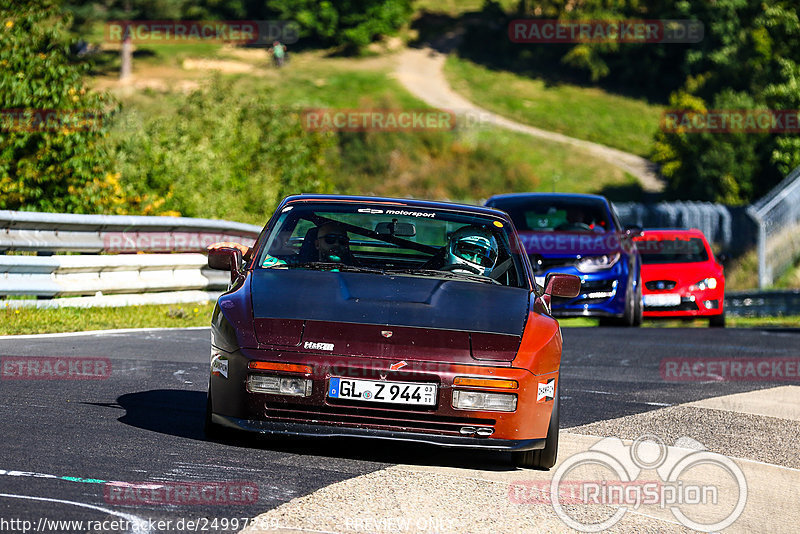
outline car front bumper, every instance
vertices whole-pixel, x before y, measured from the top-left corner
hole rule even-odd
[[[645,291],[644,301],[643,316],[649,318],[671,318],[704,317],[718,316],[724,314],[724,291],[717,290],[711,291],[689,291],[684,289],[671,292],[680,295],[680,304],[673,306],[653,306],[647,305],[647,295],[655,295],[659,293]]]
[[[213,414],[212,422],[228,428],[284,438],[367,438],[420,443],[457,448],[516,451],[532,450],[544,448],[546,439],[509,440],[463,436],[432,435],[428,433],[384,430],[369,428],[345,427],[322,424],[291,422],[281,422],[241,419]]]
[[[536,375],[525,369],[479,362],[474,365],[438,362],[409,361],[400,371],[391,371],[392,360],[365,357],[320,355],[282,351],[244,349],[228,354],[228,377],[211,376],[212,421],[229,428],[274,435],[336,437],[362,437],[427,443],[452,447],[507,450],[529,450],[543,447],[554,403],[552,398],[538,398],[539,385],[552,383],[553,392],[557,386],[559,371]],[[435,406],[417,407],[361,402],[328,398],[328,388],[331,377],[378,380],[436,383],[437,399]],[[265,373],[248,369],[251,361],[282,362],[309,366],[314,372],[302,377],[312,382],[309,396],[288,396],[247,391],[247,375]],[[511,390],[472,388],[466,390],[516,394],[517,398],[516,410],[512,412],[457,409],[453,407],[453,391],[464,387],[453,385],[455,376],[496,378],[517,381],[518,388]]]
[[[628,279],[627,271],[615,266],[614,268],[594,273],[583,273],[572,267],[567,267],[550,270],[545,275],[554,272],[576,275],[581,279],[581,289],[578,296],[570,299],[558,298],[552,298],[552,315],[556,317],[622,317],[625,312],[625,304],[627,295]],[[537,275],[537,279],[544,279],[541,275]]]

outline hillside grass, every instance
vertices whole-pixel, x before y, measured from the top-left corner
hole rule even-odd
[[[337,133],[337,154],[329,158],[334,193],[378,195],[453,200],[476,203],[496,193],[528,191],[602,192],[607,191],[641,191],[635,178],[607,162],[578,153],[566,146],[491,127],[480,126],[473,128],[457,128],[453,131]],[[176,111],[188,96],[178,88],[183,80],[192,80],[201,91],[215,75],[228,81],[233,96],[266,99],[269,103],[301,112],[307,108],[420,110],[430,108],[410,94],[390,76],[395,63],[392,55],[357,59],[328,57],[324,51],[305,51],[292,54],[291,60],[282,70],[269,66],[265,50],[217,47],[213,54],[203,54],[207,58],[250,66],[253,70],[247,74],[183,69],[174,62],[175,54],[163,55],[163,46],[148,48],[147,62],[134,61],[134,76],[137,81],[162,81],[170,90],[116,90],[111,75],[96,77],[96,83],[111,87],[122,104],[121,123],[156,120],[167,121],[181,119]],[[186,216],[217,217],[260,224],[236,205],[217,206],[214,198],[201,203],[209,209],[203,213],[181,213]],[[118,128],[111,131],[111,142],[130,135],[127,128]]]
[[[412,4],[416,12],[425,12],[457,16],[464,13],[480,11],[486,2],[486,0],[417,0]],[[509,12],[517,7],[519,0],[499,0],[498,2],[505,12]]]
[[[445,74],[452,87],[474,103],[502,115],[520,122],[573,137],[595,142],[646,157],[651,153],[653,145],[653,136],[658,128],[663,107],[640,100],[612,94],[598,88],[584,87],[567,84],[551,85],[540,79],[530,78],[509,72],[493,70],[451,54],[445,63]]]

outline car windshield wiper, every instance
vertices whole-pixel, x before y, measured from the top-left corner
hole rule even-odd
[[[434,269],[417,269],[410,268],[406,269],[391,270],[392,275],[396,273],[433,277],[462,280],[467,279],[473,281],[503,285],[497,281],[489,277],[476,274],[438,270]]]
[[[382,274],[388,274],[385,270],[373,268],[351,265],[339,262],[305,262],[307,263],[295,264],[289,264],[284,267],[295,269],[301,269],[325,271],[357,272],[361,273]]]

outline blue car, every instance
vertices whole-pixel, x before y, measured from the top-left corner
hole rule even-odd
[[[551,303],[553,316],[562,317],[590,316],[599,317],[602,325],[640,326],[642,321],[641,261],[632,238],[642,234],[640,227],[623,228],[613,208],[605,197],[585,194],[535,193],[493,195],[485,205],[507,212],[514,223],[531,262],[538,284],[542,284],[547,274],[554,272],[578,275],[582,282],[580,294],[574,298],[553,298]]]

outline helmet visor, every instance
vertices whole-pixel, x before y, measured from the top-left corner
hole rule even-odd
[[[497,251],[490,247],[479,243],[462,240],[455,244],[455,255],[471,263],[479,265],[482,267],[493,267],[497,258]]]

